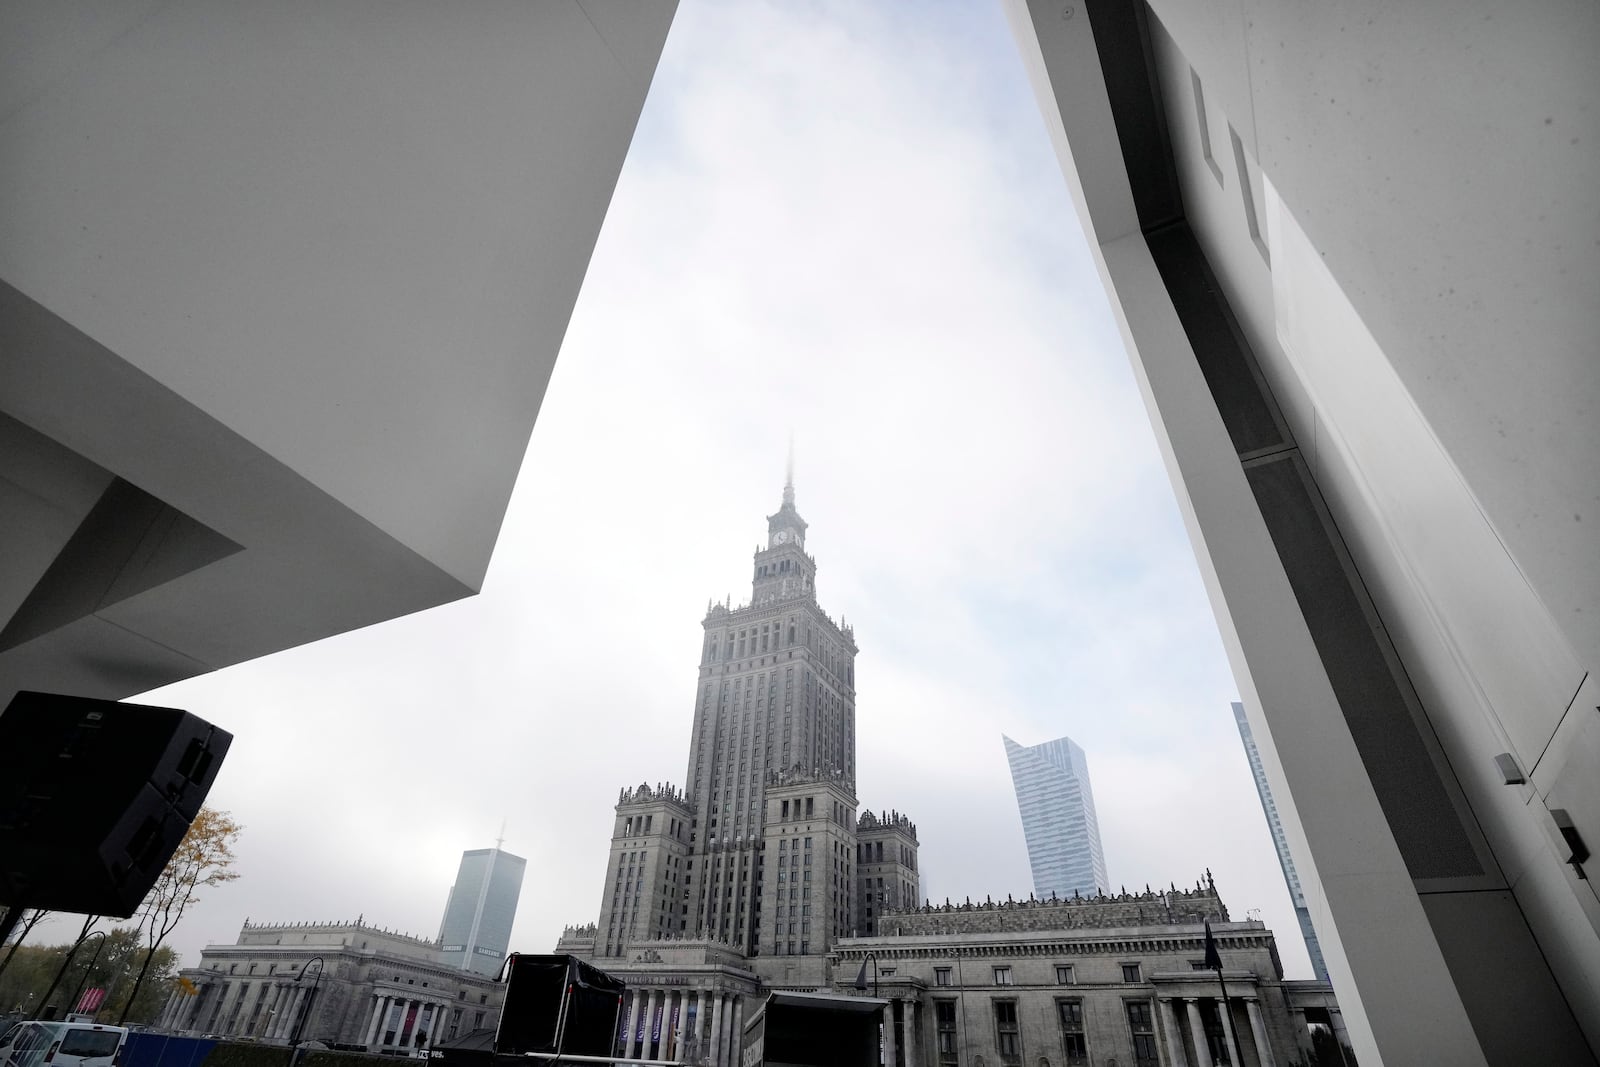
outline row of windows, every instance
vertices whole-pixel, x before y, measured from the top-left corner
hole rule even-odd
[[[1015,984],[1011,966],[993,966],[992,971],[993,984],[997,986],[1010,986]],[[1121,967],[1122,981],[1131,984],[1142,983],[1142,972],[1141,965],[1137,963],[1123,963]],[[1075,984],[1075,974],[1073,966],[1069,964],[1058,964],[1054,967],[1056,984],[1067,985]],[[944,987],[952,986],[952,967],[935,967],[935,986]]]
[[[1125,1001],[1125,1013],[1135,1067],[1151,1067],[1159,1063],[1151,1003],[1143,1000]],[[1082,1000],[1064,1000],[1056,1002],[1064,1062],[1071,1067],[1081,1067],[1090,1063]],[[992,1003],[994,1047],[1001,1061],[1008,1064],[1020,1063],[1024,1054],[1017,1002],[1013,1000],[997,1000]],[[941,1065],[958,1063],[958,1003],[952,1000],[936,1000],[935,1005],[936,1048]]]

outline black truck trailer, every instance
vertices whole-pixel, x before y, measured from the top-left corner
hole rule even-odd
[[[817,993],[773,992],[751,1012],[744,1025],[740,1067],[878,1067],[880,1060],[881,1025],[886,999]]]

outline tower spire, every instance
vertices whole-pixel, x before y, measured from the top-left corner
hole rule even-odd
[[[783,493],[783,500],[784,504],[792,506],[794,502],[794,436],[792,430],[789,436],[786,466],[786,478]]]

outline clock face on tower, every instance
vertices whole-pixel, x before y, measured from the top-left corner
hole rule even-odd
[[[782,530],[777,533],[775,537],[776,544],[785,544],[789,539],[790,535],[787,530]]]

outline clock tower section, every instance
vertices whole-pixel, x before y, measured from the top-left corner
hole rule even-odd
[[[782,507],[768,518],[768,536],[766,546],[755,553],[752,595],[752,606],[797,596],[815,596],[815,561],[803,550],[807,524],[795,509],[792,479],[784,486]]]

